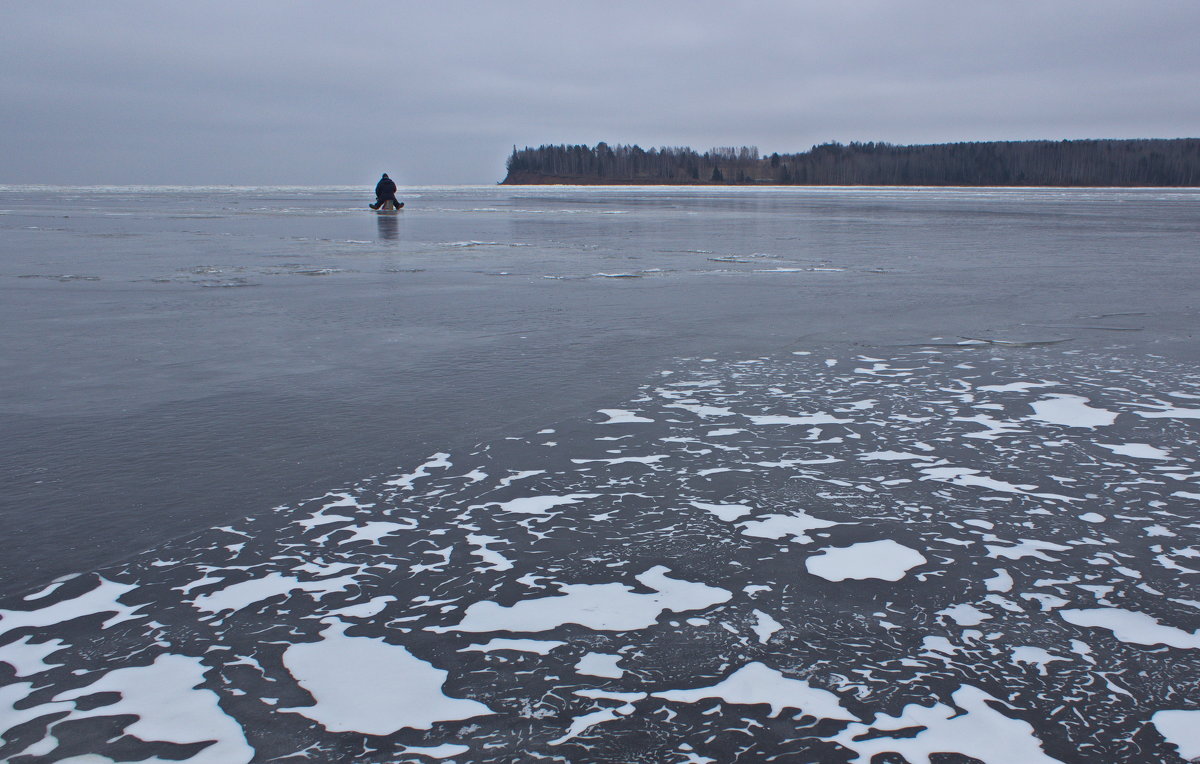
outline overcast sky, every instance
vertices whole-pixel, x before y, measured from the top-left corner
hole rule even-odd
[[[598,142],[693,146],[756,145],[763,153],[800,151],[826,141],[878,140],[899,143],[1036,139],[1200,136],[1200,3],[1195,0],[861,0],[722,2],[543,0],[320,2],[249,0],[67,2],[0,0],[0,183],[370,184],[385,170],[403,184],[496,183],[512,146]]]

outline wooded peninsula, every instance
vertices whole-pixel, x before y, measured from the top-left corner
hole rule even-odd
[[[677,185],[982,186],[1163,187],[1200,186],[1200,139],[1165,139],[974,142],[927,145],[896,145],[878,142],[826,143],[801,153],[761,155],[756,146],[714,148],[701,153],[686,147],[641,148],[636,145],[548,145],[512,150],[503,184]]]

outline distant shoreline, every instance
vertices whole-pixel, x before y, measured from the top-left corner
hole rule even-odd
[[[703,187],[710,188],[820,188],[843,189],[866,188],[914,188],[947,189],[961,188],[976,189],[1053,189],[1057,188],[1079,190],[1098,189],[1200,189],[1200,182],[1193,185],[1174,186],[1168,185],[1124,185],[1102,184],[1093,185],[981,184],[959,183],[933,184],[882,184],[866,183],[844,184],[797,183],[785,184],[767,181],[755,182],[723,182],[645,179],[601,179],[573,177],[528,175],[517,179],[506,178],[495,185],[505,186],[607,186],[618,187],[655,186],[689,188]]]
[[[1053,187],[1172,188],[1200,186],[1200,138],[1164,139],[984,142],[898,146],[886,143],[823,144],[803,153],[761,155],[755,146],[717,148],[701,153],[686,147],[641,148],[635,145],[545,145],[535,148],[513,149],[502,185],[661,185],[684,186],[808,186]]]

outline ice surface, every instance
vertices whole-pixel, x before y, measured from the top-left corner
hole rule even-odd
[[[330,731],[386,735],[405,728],[428,729],[438,722],[461,720],[495,713],[491,708],[476,701],[449,697],[441,690],[449,673],[413,656],[406,648],[375,638],[346,636],[344,624],[329,622],[319,642],[293,644],[283,652],[283,662],[296,681],[314,697],[315,705],[278,709],[282,712],[297,713],[314,720]]]
[[[77,595],[101,579],[67,581],[38,598],[13,601],[0,624],[32,623],[0,639],[0,693],[9,758],[20,744],[34,760],[71,754],[166,761],[175,749],[109,742],[134,715],[108,716],[114,697],[78,697],[80,707],[98,713],[56,726],[53,716],[80,712],[74,701],[52,699],[162,654],[202,656],[207,692],[242,726],[259,759],[333,759],[353,740],[363,762],[537,758],[562,761],[625,761],[630,740],[651,740],[643,758],[668,761],[835,760],[892,750],[917,763],[937,752],[957,752],[987,761],[1036,761],[1047,752],[1073,762],[1176,761],[1148,723],[1155,711],[1182,708],[1197,682],[1195,567],[1200,567],[1192,500],[1200,497],[1200,436],[1193,419],[1126,415],[1143,407],[1161,412],[1166,389],[1200,391],[1192,369],[1147,360],[1117,373],[1108,357],[1051,355],[991,346],[823,364],[824,356],[684,362],[613,405],[648,422],[613,426],[586,412],[566,423],[544,422],[452,455],[438,455],[291,506],[263,512],[103,570],[111,588]],[[1009,413],[1047,395],[1019,380],[1053,380],[1056,390],[1123,413],[1108,434]],[[750,427],[742,412],[796,417],[824,411],[845,423]],[[696,413],[726,410],[746,427],[720,427]],[[965,679],[988,689],[993,698],[959,685]],[[103,631],[98,623],[140,614]]]
[[[897,581],[904,577],[909,569],[928,562],[921,553],[889,539],[857,543],[847,547],[830,547],[807,559],[805,565],[810,573],[830,581],[874,579]]]
[[[724,589],[667,577],[669,570],[663,566],[656,566],[636,577],[638,582],[656,591],[652,594],[635,594],[628,585],[618,583],[598,584],[558,584],[562,595],[524,600],[507,607],[488,601],[474,603],[468,607],[461,622],[453,627],[431,627],[430,631],[489,632],[493,631],[530,632],[547,631],[569,623],[575,623],[591,629],[610,631],[628,631],[649,627],[665,611],[680,612],[703,609],[730,599],[732,594]]]
[[[789,708],[818,718],[852,720],[857,718],[843,707],[839,699],[834,693],[814,687],[806,681],[789,678],[758,661],[746,664],[717,684],[690,690],[671,690],[656,692],[652,696],[683,703],[695,703],[708,698],[716,698],[730,704],[765,704],[770,706],[770,715],[774,717]]]

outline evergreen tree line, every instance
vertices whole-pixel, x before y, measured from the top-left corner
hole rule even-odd
[[[958,143],[929,145],[896,145],[879,142],[819,145],[804,153],[760,155],[756,147],[720,147],[701,153],[686,147],[641,148],[636,145],[544,145],[537,148],[512,149],[504,183],[663,184],[702,184],[1007,186],[1200,186],[1200,139],[1137,139]]]

